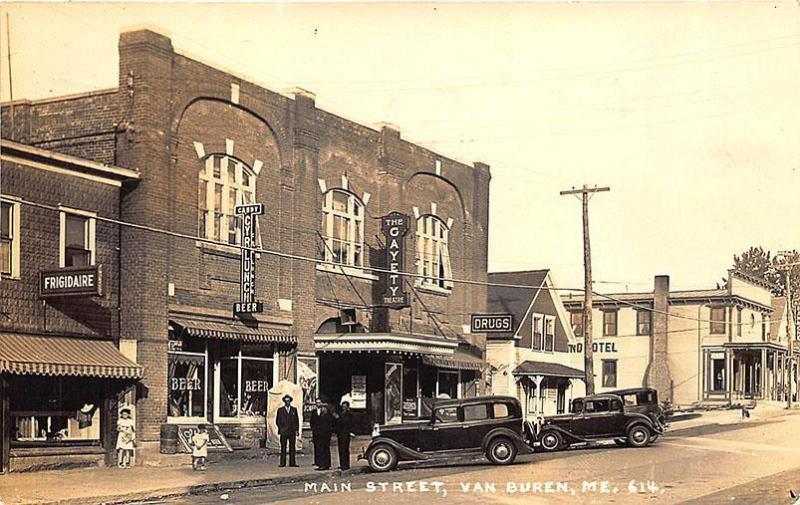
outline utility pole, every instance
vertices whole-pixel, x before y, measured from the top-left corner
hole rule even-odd
[[[594,394],[593,346],[592,327],[592,282],[588,206],[589,199],[596,193],[610,191],[610,187],[596,187],[590,188],[585,184],[581,189],[562,190],[559,195],[578,195],[582,202],[584,265],[584,314],[583,318],[584,346],[584,367],[586,390],[587,395]]]
[[[794,325],[796,320],[794,315],[792,295],[792,271],[794,266],[800,265],[800,262],[788,263],[793,253],[789,251],[779,251],[778,255],[783,256],[788,262],[777,267],[785,271],[786,316],[787,324],[788,349],[789,363],[787,386],[787,409],[792,409],[792,402],[794,375],[794,342],[798,333]]]

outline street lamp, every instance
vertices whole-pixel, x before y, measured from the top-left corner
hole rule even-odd
[[[800,265],[800,261],[789,262],[794,259],[795,253],[791,251],[778,251],[775,258],[782,257],[786,263],[775,265],[780,269],[785,271],[785,282],[786,310],[788,346],[789,362],[788,385],[787,408],[792,409],[792,398],[795,372],[794,371],[794,342],[797,337],[796,321],[794,315],[792,296],[792,273],[794,266]]]

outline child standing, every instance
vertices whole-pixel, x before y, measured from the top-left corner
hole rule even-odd
[[[123,407],[120,411],[120,416],[117,425],[118,436],[116,446],[118,459],[117,460],[119,468],[130,468],[133,460],[135,443],[135,427],[133,419],[131,417],[131,410],[127,407]]]
[[[192,438],[192,465],[194,470],[204,471],[206,462],[209,437],[206,430],[206,426],[202,424],[198,426],[198,431]]]

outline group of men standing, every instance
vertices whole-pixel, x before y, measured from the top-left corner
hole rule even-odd
[[[336,432],[338,445],[339,461],[339,469],[344,470],[350,469],[350,442],[353,426],[353,417],[347,401],[342,401],[339,411],[332,411],[326,403],[319,401],[310,417],[310,424],[314,449],[314,464],[318,470],[326,470],[331,468],[331,457],[330,446],[332,434]],[[281,446],[280,467],[286,466],[287,453],[289,461],[289,466],[297,466],[295,440],[299,430],[299,417],[297,409],[291,405],[292,398],[289,394],[283,397],[284,407],[277,410],[276,419]]]

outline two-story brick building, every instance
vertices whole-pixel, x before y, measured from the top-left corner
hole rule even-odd
[[[100,218],[119,219],[121,194],[139,180],[138,172],[3,139],[0,145],[0,160],[2,164],[0,210],[0,394],[0,471],[45,467],[57,463],[96,463],[115,458],[117,404],[123,392],[131,389],[143,372],[136,362],[136,342],[120,337],[120,226]]]
[[[332,403],[348,396],[363,429],[375,422],[393,422],[422,413],[428,397],[474,395],[482,388],[484,335],[471,335],[464,329],[470,313],[485,311],[486,287],[451,280],[486,281],[489,169],[483,164],[465,165],[403,140],[395,126],[367,127],[317,108],[310,92],[277,93],[176,52],[167,37],[145,30],[123,33],[119,42],[119,88],[66,98],[16,103],[13,136],[18,141],[67,153],[77,151],[138,173],[139,181],[121,196],[119,215],[127,225],[121,227],[119,336],[136,341],[136,361],[144,368],[136,409],[141,447],[145,453],[156,449],[165,427],[214,423],[234,448],[254,447],[265,442],[270,389],[283,380],[302,384],[306,403],[319,396]],[[240,298],[241,224],[234,207],[249,203],[263,203],[265,213],[257,219],[255,296],[264,311],[242,316],[231,309]],[[386,230],[381,218],[395,212],[407,217],[405,236]],[[102,213],[87,199],[82,208]],[[393,275],[387,271],[412,272],[415,276]],[[11,119],[5,106],[3,125]]]
[[[596,390],[600,392],[614,389],[646,385],[658,389],[660,397],[681,405],[704,403],[734,403],[747,400],[786,401],[790,360],[784,313],[785,299],[772,297],[773,286],[753,277],[731,270],[724,288],[704,290],[669,290],[669,276],[656,276],[653,292],[598,295],[594,297],[593,306]],[[580,338],[583,333],[582,296],[566,295],[562,299],[570,315],[576,335]],[[795,364],[800,357],[795,345]],[[575,352],[582,352],[582,346],[575,346]]]

